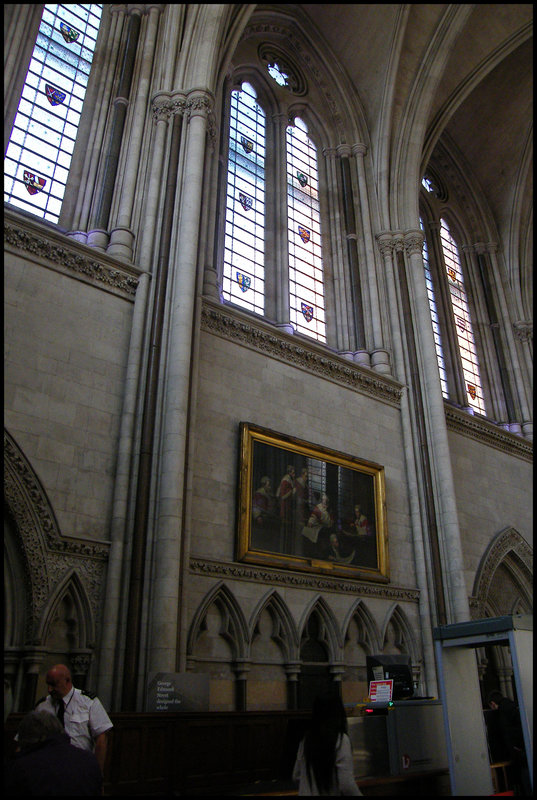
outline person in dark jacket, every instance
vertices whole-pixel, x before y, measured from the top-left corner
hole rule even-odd
[[[518,794],[528,795],[529,779],[523,734],[519,710],[514,701],[502,695],[500,691],[494,689],[487,697],[487,703],[494,713],[493,727],[499,741],[499,754],[501,758],[512,762],[508,772],[510,776],[510,783],[513,784]]]
[[[4,787],[6,796],[100,796],[102,792],[103,778],[96,756],[91,752],[72,745],[58,718],[46,711],[31,711],[23,718],[18,729],[18,744],[19,748],[11,762],[6,765]]]

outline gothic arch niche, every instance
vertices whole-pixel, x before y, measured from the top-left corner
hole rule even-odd
[[[285,710],[288,706],[287,676],[291,662],[296,663],[298,649],[296,632],[288,608],[274,590],[261,604],[259,610],[254,613],[250,645],[250,670],[248,676],[248,710]]]
[[[379,632],[372,616],[363,601],[359,600],[351,612],[346,627],[346,632],[344,646],[344,653],[345,671],[342,677],[342,700],[348,704],[360,702],[368,693],[366,657],[378,651]]]
[[[32,708],[37,697],[45,693],[44,675],[50,659],[70,661],[76,682],[83,686],[95,645],[95,619],[108,546],[88,540],[62,536],[45,490],[27,458],[11,435],[4,430],[4,466],[6,582],[5,587],[6,606],[9,622],[5,632],[9,645],[4,654],[4,674],[10,683],[13,697],[13,709],[17,711]],[[65,636],[61,649],[57,640],[50,654],[47,650],[53,612],[58,616],[58,625],[71,625],[71,637]],[[74,644],[69,653],[65,652],[69,642]]]
[[[78,688],[94,688],[86,686],[86,679],[91,660],[91,655],[95,646],[95,628],[91,606],[84,587],[77,573],[72,569],[65,576],[54,592],[44,611],[41,624],[38,631],[40,640],[46,653],[40,667],[37,688],[37,695],[41,696],[46,694],[45,676],[50,667],[58,663],[65,663],[71,669],[74,685]]]
[[[300,643],[300,650],[301,670],[298,689],[298,705],[300,709],[311,708],[315,697],[318,693],[334,687],[335,663],[341,669],[341,656],[343,649],[342,638],[333,614],[326,604],[323,598],[319,598],[312,605],[307,613],[301,630]]]
[[[533,613],[533,570],[532,565],[533,553],[531,548],[523,537],[514,528],[510,527],[498,533],[490,543],[482,558],[476,574],[471,605],[473,619]],[[506,696],[514,698],[513,670],[509,647],[504,644],[480,648],[476,651],[483,702],[490,690],[498,689]]]
[[[413,684],[415,688],[420,685],[422,666],[422,661],[412,628],[404,611],[396,604],[387,617],[382,639],[382,653],[395,655],[399,654],[411,656]]]
[[[191,625],[187,646],[188,670],[196,672],[207,673],[209,677],[209,706],[211,711],[240,710],[244,703],[244,669],[248,637],[247,628],[241,611],[233,595],[224,584],[218,583],[207,595],[198,608]]]

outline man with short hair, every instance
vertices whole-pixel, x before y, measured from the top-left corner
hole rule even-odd
[[[70,738],[72,744],[76,747],[94,752],[102,772],[105,763],[107,744],[107,734],[113,725],[100,700],[91,693],[77,689],[73,685],[70,670],[63,664],[59,664],[52,667],[46,674],[46,679],[49,695],[37,703],[36,710],[43,710],[55,715],[59,718]]]

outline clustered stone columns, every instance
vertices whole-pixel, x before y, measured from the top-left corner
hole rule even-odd
[[[157,505],[156,539],[154,543],[155,573],[160,576],[153,586],[152,622],[148,647],[148,671],[174,671],[176,666],[181,556],[181,538],[183,531],[184,476],[187,441],[188,402],[190,387],[190,365],[193,340],[193,319],[197,286],[197,257],[207,133],[210,129],[214,101],[209,92],[199,89],[187,94],[185,108],[187,130],[184,139],[185,154],[182,166],[181,184],[182,188],[178,230],[171,259],[174,264],[174,279],[170,288],[170,312],[166,358],[167,379],[163,397],[162,446],[160,457],[160,480]]]
[[[509,323],[509,313],[502,287],[493,286],[489,276],[501,274],[497,254],[498,248],[495,242],[477,242],[472,247],[479,265],[495,349],[495,354],[500,368],[500,381],[504,396],[504,406],[508,419],[502,424],[506,429],[518,434],[523,434],[527,439],[532,439],[533,426],[530,406],[524,390],[525,383],[516,342],[517,337],[513,328]]]
[[[335,196],[341,195],[342,214],[332,198],[334,194],[329,190],[329,224],[335,229],[342,226],[347,247],[346,255],[334,245],[331,252],[335,289],[336,338],[341,355],[382,374],[391,375],[390,353],[386,346],[386,331],[387,325],[379,290],[379,284],[364,161],[367,149],[363,143],[351,145],[341,144],[334,148],[326,148],[322,151],[326,161],[327,187],[340,187]],[[364,265],[360,264],[358,242],[358,228],[363,240]],[[351,175],[351,157],[355,157],[356,169],[356,181]],[[339,179],[335,166],[336,159],[340,161]]]

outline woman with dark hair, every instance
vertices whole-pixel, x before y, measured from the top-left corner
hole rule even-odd
[[[317,696],[313,705],[311,724],[308,731],[299,746],[297,757],[293,771],[293,779],[299,783],[298,796],[324,795],[330,796],[339,795],[361,795],[354,778],[352,747],[347,731],[347,721],[344,707],[340,697],[336,692]]]

